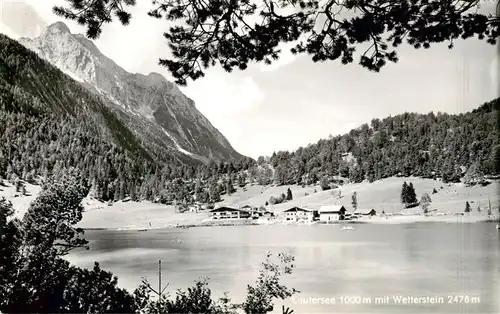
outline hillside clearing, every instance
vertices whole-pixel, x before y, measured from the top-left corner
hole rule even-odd
[[[403,182],[413,183],[419,200],[423,193],[428,193],[432,200],[430,210],[435,209],[439,212],[463,212],[465,208],[465,202],[470,201],[473,211],[477,210],[478,204],[484,212],[488,206],[488,198],[490,199],[492,208],[496,209],[500,204],[499,200],[500,196],[497,181],[485,187],[478,186],[468,187],[461,183],[453,184],[445,184],[438,180],[415,178],[396,178],[392,177],[370,183],[366,182],[346,185],[334,190],[321,191],[318,187],[317,193],[305,195],[306,191],[293,193],[294,199],[285,203],[269,206],[269,210],[280,212],[294,206],[300,206],[312,209],[317,209],[324,205],[344,205],[348,211],[352,211],[351,199],[352,193],[357,191],[358,209],[374,209],[380,214],[383,210],[387,213],[406,212],[400,202],[400,195]],[[257,197],[250,197],[249,202],[253,201]],[[436,194],[432,194],[434,188],[438,190]],[[341,191],[341,198],[336,194]],[[420,207],[413,210],[421,211]]]

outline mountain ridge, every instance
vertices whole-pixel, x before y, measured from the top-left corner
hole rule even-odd
[[[19,42],[82,84],[88,89],[102,98],[106,103],[142,141],[148,150],[152,151],[164,146],[194,160],[205,162],[211,159],[220,160],[243,158],[243,156],[236,151],[222,134],[197,109],[193,100],[182,93],[176,85],[170,82],[159,73],[152,72],[146,75],[141,73],[131,73],[122,68],[111,59],[105,56],[94,43],[80,34],[72,34],[66,24],[62,22],[57,22],[48,26],[46,30],[38,37],[32,39],[24,37],[20,38]]]

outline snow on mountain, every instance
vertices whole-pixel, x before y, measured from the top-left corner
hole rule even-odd
[[[34,51],[40,56],[106,100],[110,107],[120,113],[128,127],[147,143],[154,143],[149,146],[164,146],[190,157],[201,160],[216,159],[237,159],[243,157],[234,150],[227,140],[196,108],[193,101],[183,94],[176,85],[168,81],[161,75],[157,73],[151,73],[147,75],[129,73],[114,62],[101,53],[94,43],[81,34],[72,34],[68,27],[61,21],[48,26],[42,34],[35,38],[20,38],[20,43]]]

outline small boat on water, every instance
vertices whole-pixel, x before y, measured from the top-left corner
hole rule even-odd
[[[355,229],[351,226],[344,226],[340,229],[343,230],[352,230]]]
[[[149,230],[145,228],[143,229],[138,229],[139,232],[142,232],[147,231]],[[149,227],[151,227],[151,223],[149,221]]]

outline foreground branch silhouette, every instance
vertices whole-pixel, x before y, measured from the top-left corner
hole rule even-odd
[[[353,63],[356,48],[367,49],[360,45],[367,42],[369,48],[360,55],[359,64],[372,71],[379,71],[388,62],[398,62],[398,56],[395,49],[405,41],[416,49],[429,47],[435,43],[448,42],[450,49],[457,38],[466,39],[476,37],[494,45],[499,35],[500,19],[492,14],[481,14],[477,10],[483,0],[323,0],[154,0],[149,15],[155,18],[168,20],[173,25],[164,34],[172,53],[172,58],[160,59],[160,64],[168,68],[180,86],[187,84],[187,79],[195,80],[203,76],[206,68],[218,64],[230,73],[234,68],[245,70],[250,62],[262,62],[269,64],[278,59],[281,51],[278,45],[282,43],[293,43],[292,53],[299,54],[304,53],[309,54],[314,62],[340,59],[343,64]],[[87,28],[87,36],[92,39],[98,38],[102,31],[103,24],[112,22],[115,16],[125,26],[132,17],[129,10],[136,4],[136,0],[66,0],[68,5],[54,7],[54,12],[61,17],[76,21]]]
[[[246,300],[241,304],[232,304],[228,296],[214,300],[206,280],[200,280],[185,291],[180,290],[173,299],[168,297],[160,283],[157,292],[146,280],[132,293],[118,287],[118,279],[109,272],[102,270],[97,262],[92,269],[84,269],[73,266],[62,257],[75,248],[87,248],[87,242],[83,237],[83,230],[74,227],[82,218],[83,207],[80,202],[88,193],[89,185],[75,168],[63,170],[45,183],[40,194],[30,206],[22,221],[12,217],[14,210],[11,203],[0,198],[0,296],[0,313],[156,313],[160,314],[169,313],[232,314],[239,309],[247,313],[267,313],[273,310],[273,302],[277,299],[286,299],[298,291],[279,284],[280,277],[292,273],[294,258],[284,254],[277,254],[278,261],[274,261],[272,255],[268,254],[256,283],[252,286],[248,286]],[[282,308],[284,313],[291,313],[289,309]],[[156,298],[151,294],[152,290],[156,294]]]

